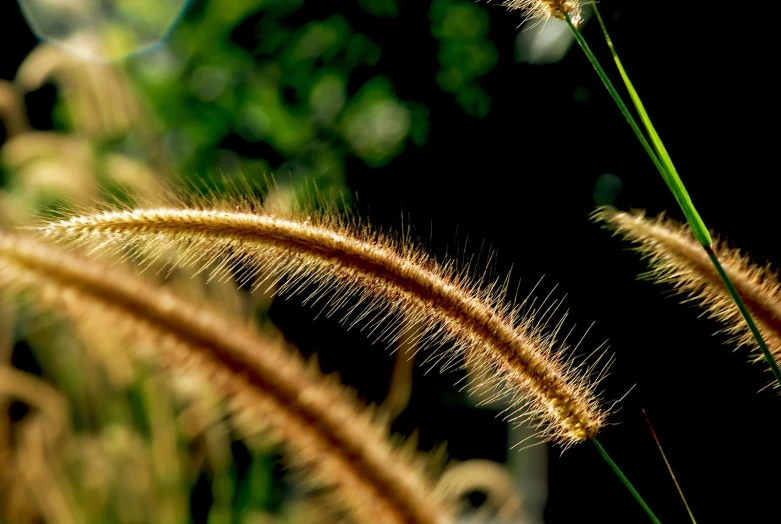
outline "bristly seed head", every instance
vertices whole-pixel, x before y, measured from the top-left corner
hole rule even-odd
[[[516,420],[537,420],[543,437],[567,446],[596,436],[608,416],[595,391],[605,372],[592,374],[599,359],[590,367],[574,363],[563,355],[567,345],[558,338],[560,325],[549,332],[532,313],[506,303],[503,284],[487,285],[449,263],[439,265],[407,238],[391,239],[353,220],[346,220],[333,213],[299,212],[279,216],[263,211],[259,202],[247,203],[209,198],[196,204],[176,203],[169,207],[109,210],[54,221],[40,228],[45,237],[69,244],[94,246],[96,252],[134,256],[148,262],[171,253],[171,247],[178,253],[170,263],[174,266],[194,266],[213,271],[215,277],[238,272],[240,280],[253,283],[256,288],[267,282],[279,287],[279,292],[307,292],[306,302],[321,303],[328,314],[346,309],[345,321],[352,325],[359,323],[389,342],[405,334],[399,324],[383,322],[398,312],[425,329],[417,336],[426,347],[442,347],[444,342],[453,343],[451,351],[433,353],[426,361],[441,364],[446,371],[465,361],[474,372],[469,380],[498,396],[510,396],[509,418]]]
[[[582,23],[582,9],[584,4],[584,0],[505,0],[502,5],[506,7],[510,10],[519,10],[525,13],[525,20],[534,19],[544,21],[554,18],[564,20],[568,17],[576,28]]]
[[[703,307],[709,316],[725,325],[724,331],[734,337],[732,342],[753,348],[757,348],[755,340],[707,254],[686,225],[670,220],[661,215],[656,218],[646,218],[643,212],[624,213],[609,207],[598,209],[594,216],[595,220],[605,223],[608,228],[637,244],[636,248],[649,262],[651,268],[648,275],[656,281],[673,285],[677,291]],[[756,265],[737,249],[730,248],[722,241],[715,239],[713,247],[725,271],[742,298],[777,361],[781,361],[781,284],[775,271],[766,266]],[[762,361],[762,355],[756,350],[755,361]]]

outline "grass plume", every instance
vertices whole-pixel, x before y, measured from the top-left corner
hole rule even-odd
[[[551,18],[555,18],[563,20],[569,18],[574,26],[578,27],[582,21],[582,9],[585,2],[581,0],[505,0],[502,5],[506,7],[510,10],[519,10],[523,12],[526,19],[533,19],[546,21]]]
[[[649,276],[659,282],[672,284],[678,292],[687,296],[706,310],[707,314],[725,325],[724,331],[733,335],[736,344],[756,348],[756,342],[733,300],[708,256],[686,226],[669,219],[662,215],[654,219],[647,218],[643,212],[623,212],[608,207],[598,210],[593,217],[627,239],[637,244],[637,250],[649,260],[651,268]],[[776,361],[781,360],[781,289],[776,272],[767,267],[758,266],[737,249],[731,248],[723,241],[715,239],[713,249],[724,269],[748,308]],[[756,361],[762,360],[762,355],[757,352]]]
[[[139,278],[40,242],[0,232],[0,288],[33,296],[37,305],[66,315],[80,328],[120,338],[142,356],[151,356],[168,369],[193,372],[207,380],[217,392],[226,397],[236,410],[238,419],[251,417],[251,422],[267,425],[272,434],[287,445],[291,458],[312,473],[313,479],[334,488],[359,522],[411,522],[430,523],[448,521],[448,508],[440,503],[423,472],[424,464],[388,443],[386,428],[374,423],[372,414],[359,406],[342,388],[323,378],[298,358],[283,350],[279,341],[270,339],[242,324],[236,324],[210,311],[207,305],[188,303],[166,289],[154,286]]]
[[[601,376],[591,377],[594,365],[584,371],[563,357],[564,344],[558,338],[558,330],[546,331],[531,314],[505,300],[506,287],[497,282],[487,286],[450,262],[438,264],[408,239],[395,240],[331,212],[291,212],[276,214],[262,210],[259,202],[196,197],[197,203],[176,203],[167,207],[105,210],[55,220],[39,227],[43,236],[71,245],[90,245],[93,250],[138,257],[149,263],[176,248],[178,253],[173,266],[194,266],[212,271],[215,277],[240,271],[240,280],[252,282],[256,288],[268,283],[284,292],[316,289],[304,302],[321,302],[329,315],[349,303],[346,314],[352,325],[362,322],[373,331],[379,330],[387,316],[403,312],[408,322],[381,329],[381,338],[394,341],[405,334],[405,328],[423,326],[417,335],[425,345],[452,342],[454,351],[435,354],[428,358],[448,369],[463,361],[476,370],[473,380],[495,395],[511,395],[512,417],[528,417],[538,422],[542,437],[566,445],[594,438],[608,417],[594,391]]]

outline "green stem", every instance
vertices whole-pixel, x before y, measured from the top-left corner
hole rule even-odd
[[[657,169],[662,175],[665,180],[667,180],[667,175],[664,167],[661,163],[652,147],[643,133],[631,112],[622,99],[596,57],[578,29],[574,26],[568,17],[566,20],[575,38],[586,55],[613,99]]]
[[[618,466],[612,459],[602,445],[597,439],[593,439],[592,441],[604,459],[630,492],[643,509],[654,524],[661,524],[661,522],[656,516],[644,500]]]
[[[697,212],[664,147],[650,122],[634,89],[612,45],[612,41],[609,36],[598,12],[594,6],[600,21],[611,52],[644,124],[651,137],[651,143],[645,136],[631,112],[617,91],[598,60],[580,32],[567,16],[566,20],[573,34],[628,123],[679,204],[691,226],[693,232],[700,243],[704,246],[710,245],[712,241],[708,231]]]
[[[722,266],[712,248],[712,241],[707,228],[696,209],[665,148],[654,128],[616,52],[603,20],[596,5],[591,2],[596,14],[612,55],[627,88],[649,134],[654,145],[652,146],[639,127],[636,121],[580,32],[567,17],[566,20],[573,34],[623,115],[678,202],[685,215],[694,235],[705,250],[757,343],[777,383],[781,386],[781,369],[769,349],[744,302]]]
[[[661,139],[655,129],[646,110],[625,69],[614,47],[606,26],[596,5],[592,0],[592,6],[598,18],[602,31],[615,63],[633,103],[655,150],[657,157],[663,167],[661,174],[685,215],[694,235],[705,248],[713,243],[708,230],[698,213]]]

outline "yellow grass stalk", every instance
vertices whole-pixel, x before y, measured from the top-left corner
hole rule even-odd
[[[237,409],[237,418],[268,426],[272,434],[286,444],[291,458],[311,473],[313,479],[333,487],[359,522],[418,523],[448,522],[450,516],[447,507],[435,496],[433,486],[425,479],[424,464],[388,444],[386,428],[374,423],[371,412],[360,407],[340,386],[324,378],[295,356],[284,350],[279,340],[270,339],[242,324],[233,323],[210,310],[207,305],[189,303],[166,289],[155,286],[116,268],[110,268],[44,243],[0,232],[0,287],[31,295],[39,305],[72,318],[79,328],[103,332],[120,338],[140,356],[153,357],[170,370],[194,372],[207,381]]]
[[[96,252],[134,256],[150,263],[177,248],[179,255],[171,264],[209,269],[218,277],[236,273],[257,287],[269,282],[283,292],[312,291],[305,301],[321,302],[328,314],[345,308],[352,324],[372,319],[364,324],[374,330],[384,325],[383,339],[398,340],[410,326],[422,326],[419,336],[428,347],[452,343],[454,350],[429,356],[447,369],[464,360],[476,372],[472,375],[483,391],[510,396],[514,416],[537,420],[542,437],[566,445],[594,438],[608,417],[594,391],[600,377],[590,378],[591,370],[580,370],[564,357],[564,344],[557,339],[558,330],[546,331],[529,312],[506,303],[503,286],[484,284],[451,263],[438,264],[408,239],[393,239],[331,213],[293,212],[277,215],[263,212],[259,203],[210,199],[206,202],[142,209],[110,209],[53,221],[38,228],[44,236],[71,245],[90,245]],[[401,313],[408,321],[387,326],[386,317]]]

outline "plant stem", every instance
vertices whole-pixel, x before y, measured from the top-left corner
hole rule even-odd
[[[668,154],[645,112],[641,102],[628,77],[613,47],[604,25],[602,27],[612,54],[643,122],[652,139],[653,146],[648,140],[640,128],[636,120],[617,91],[588,44],[578,29],[572,23],[568,17],[566,20],[573,34],[615,102],[675,198],[685,215],[697,240],[705,247],[712,243],[708,230],[701,219],[676,171]],[[602,19],[595,7],[593,6],[601,23]]]
[[[655,515],[639,493],[634,487],[618,466],[612,459],[602,445],[597,439],[593,439],[592,441],[604,459],[615,473],[620,479],[643,509],[654,524],[661,524],[661,522]]]
[[[596,5],[592,0],[592,6],[599,21],[604,36],[622,79],[655,150],[658,158],[664,169],[660,172],[684,213],[697,240],[704,246],[708,246],[713,243],[707,228],[698,213],[661,139],[655,129],[640,98],[631,81],[614,47],[606,26]]]
[[[649,417],[644,408],[642,411],[645,417],[651,434],[659,450],[665,464],[676,488],[686,509],[693,524],[697,524],[695,517],[685,498],[683,491],[678,482],[671,466],[664,452],[660,441],[656,434]]]
[[[628,108],[620,96],[596,57],[578,29],[574,26],[568,17],[566,20],[575,38],[586,55],[613,99],[657,169],[661,173],[665,180],[667,180],[667,175],[664,168],[652,147],[645,136]]]
[[[597,16],[612,55],[636,108],[642,119],[643,123],[653,142],[653,147],[641,130],[636,121],[580,32],[567,16],[566,21],[579,44],[650,158],[668,186],[685,215],[695,237],[705,250],[757,343],[777,383],[781,387],[781,369],[769,349],[744,302],[725,271],[712,248],[712,241],[707,228],[696,209],[665,148],[654,128],[614,48],[606,27],[596,5],[592,1],[592,6]]]

